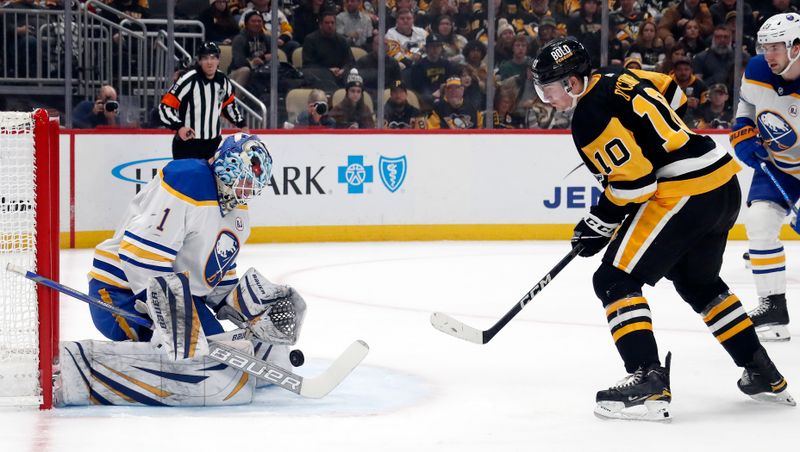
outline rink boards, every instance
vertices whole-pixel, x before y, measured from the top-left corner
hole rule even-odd
[[[260,133],[274,159],[272,178],[264,196],[252,202],[249,210],[253,226],[252,242],[412,240],[487,240],[568,239],[575,224],[601,192],[599,185],[581,163],[569,133],[386,133],[379,131],[355,133],[308,133],[289,131]],[[89,247],[110,236],[131,198],[170,160],[172,135],[163,131],[120,130],[116,131],[66,131],[61,134],[61,233],[63,247]],[[715,142],[731,151],[726,134],[714,134]],[[751,170],[745,168],[740,177],[744,190],[749,184]],[[743,228],[737,227],[730,237],[744,239]],[[794,235],[785,230],[786,239]]]

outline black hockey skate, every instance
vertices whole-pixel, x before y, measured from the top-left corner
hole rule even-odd
[[[787,390],[788,384],[768,356],[765,350],[761,348],[754,354],[753,359],[750,363],[746,364],[742,376],[737,383],[740,390],[755,400],[792,406],[796,405],[794,400]]]
[[[759,304],[755,309],[748,313],[754,325],[758,336],[761,341],[788,341],[791,337],[787,326],[789,322],[789,317],[786,302],[785,294],[776,294],[763,298],[759,298]]]
[[[616,419],[670,422],[671,418],[669,407],[671,400],[671,394],[669,377],[671,357],[671,353],[668,353],[665,360],[665,367],[654,365],[639,368],[625,379],[609,389],[598,391],[596,398],[597,404],[594,411],[595,415],[602,419]]]

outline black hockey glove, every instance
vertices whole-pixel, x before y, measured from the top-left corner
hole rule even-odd
[[[583,248],[578,254],[583,257],[589,257],[595,255],[607,245],[619,224],[606,223],[590,212],[575,226],[571,243],[573,248],[580,244]]]

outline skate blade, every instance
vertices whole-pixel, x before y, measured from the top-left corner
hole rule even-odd
[[[598,402],[594,410],[595,416],[603,420],[610,420],[614,419],[621,420],[669,423],[673,420],[669,410],[669,402],[661,401],[646,401],[643,405],[639,405],[626,408],[622,402]]]
[[[796,406],[796,402],[788,391],[784,391],[777,393],[766,392],[752,395],[749,396],[755,400],[760,402],[773,403],[789,406]]]
[[[783,342],[791,340],[791,335],[786,325],[763,325],[755,328],[759,340],[763,342]]]

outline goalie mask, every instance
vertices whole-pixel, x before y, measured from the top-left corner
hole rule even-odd
[[[569,81],[569,76],[575,76],[583,79],[584,90],[587,85],[588,77],[591,72],[591,60],[589,54],[581,43],[571,38],[555,39],[542,48],[537,57],[531,64],[530,72],[538,97],[545,103],[552,104],[559,110],[571,110],[576,106],[577,100],[582,93],[573,93]],[[571,100],[569,104],[561,105],[560,99],[564,99],[567,94]]]
[[[212,165],[212,169],[216,177],[220,206],[224,215],[239,205],[245,204],[251,199],[260,195],[270,178],[272,166],[272,159],[264,144],[257,136],[240,133],[226,138],[216,153]]]

